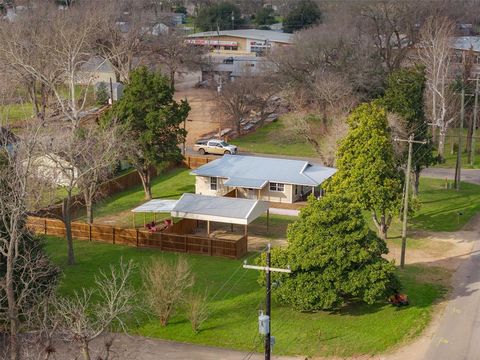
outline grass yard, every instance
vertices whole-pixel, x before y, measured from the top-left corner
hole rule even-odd
[[[409,220],[409,229],[421,231],[455,231],[459,230],[476,214],[480,211],[480,186],[478,185],[462,182],[461,190],[457,191],[453,189],[445,189],[445,181],[441,179],[421,178],[420,185],[420,192],[421,208]],[[390,237],[400,236],[401,232],[401,222],[398,217],[392,224],[390,232]],[[367,215],[368,219],[371,224],[371,216]]]
[[[457,155],[456,152],[458,141],[458,128],[451,128],[448,132],[446,139],[445,150],[445,163],[440,164],[436,165],[438,167],[451,168],[455,167]],[[469,169],[480,169],[480,130],[476,130],[476,153],[474,165],[470,165],[468,159],[468,155],[466,151],[467,132],[464,128],[462,142],[463,146],[462,161],[462,167]],[[452,153],[452,145],[455,147]]]
[[[272,316],[272,333],[276,338],[274,354],[328,355],[347,356],[358,354],[376,354],[387,350],[418,335],[430,320],[433,305],[445,292],[445,287],[431,282],[441,273],[442,269],[411,266],[399,274],[412,305],[405,308],[396,308],[384,303],[370,306],[355,304],[334,312],[300,313],[273,303]],[[264,290],[256,283],[258,272],[241,269],[243,262],[202,256],[186,255],[196,276],[198,289],[208,289],[210,296],[219,292],[210,302],[210,317],[196,336],[192,331],[189,322],[180,311],[166,328],[161,327],[158,320],[138,310],[129,330],[133,334],[165,339],[245,350],[255,349],[261,351],[262,343],[258,336],[257,316],[264,299]],[[94,275],[111,264],[118,264],[122,256],[126,260],[132,259],[138,266],[132,284],[138,288],[138,299],[142,299],[142,294],[139,270],[153,258],[162,257],[169,260],[176,258],[177,254],[114,245],[76,241],[75,246],[78,265],[66,267],[66,240],[48,237],[47,250],[54,261],[64,269],[64,276],[60,285],[60,294],[71,297],[75,290],[92,286]],[[218,292],[230,277],[230,281]]]
[[[12,104],[0,106],[0,123],[11,125],[27,120],[33,116],[33,108],[31,103],[22,103],[20,104]]]
[[[281,135],[284,128],[282,117],[275,122],[266,125],[258,129],[254,132],[232,140],[231,142],[239,147],[240,151],[244,151],[258,153],[284,155],[292,156],[315,157],[317,156],[312,146],[307,142],[302,139],[286,139]]]
[[[116,194],[101,201],[94,206],[94,216],[98,222],[105,222],[117,225],[123,227],[132,227],[132,214],[130,210],[145,202],[143,187],[140,185]],[[189,174],[190,170],[183,168],[176,168],[158,176],[152,182],[152,194],[154,198],[163,198],[178,199],[184,192],[195,192],[195,177]],[[143,226],[143,214],[136,216],[136,226]],[[158,214],[156,219],[161,219],[163,214]],[[77,220],[85,220],[85,217],[83,215]],[[146,221],[152,221],[150,214]],[[163,217],[167,216],[166,213]]]

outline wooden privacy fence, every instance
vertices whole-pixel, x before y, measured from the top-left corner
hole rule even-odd
[[[193,156],[186,156],[183,161],[183,163],[186,167],[191,169],[195,169],[212,161],[213,160],[207,157]]]
[[[237,259],[243,257],[247,252],[247,235],[237,240],[215,238],[205,237],[187,234],[178,234],[167,232],[160,232],[152,233],[144,230],[119,228],[106,225],[92,225],[76,222],[72,222],[72,238],[79,240],[95,241],[140,247],[156,248],[164,251],[168,251],[199,254]],[[29,217],[27,225],[34,233],[47,235],[60,236],[64,237],[66,234],[64,223],[60,220],[35,217]]]

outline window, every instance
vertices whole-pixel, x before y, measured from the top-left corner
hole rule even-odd
[[[270,191],[284,192],[284,184],[282,183],[278,183],[270,182],[269,187]]]
[[[217,190],[217,178],[215,177],[210,177],[210,190]]]

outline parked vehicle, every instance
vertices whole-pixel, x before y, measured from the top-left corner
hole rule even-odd
[[[200,140],[196,142],[194,146],[194,150],[198,151],[202,155],[209,153],[212,154],[237,154],[237,146],[229,144],[222,140],[211,139],[209,140]]]

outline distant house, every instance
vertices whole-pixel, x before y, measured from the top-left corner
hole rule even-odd
[[[234,190],[236,197],[284,203],[292,203],[304,199],[306,195],[320,189],[322,183],[335,173],[336,169],[310,163],[309,161],[251,156],[231,155],[225,155],[220,158],[193,170],[191,174],[196,176],[196,194],[222,196]]]
[[[78,73],[76,83],[82,85],[92,84],[96,84],[102,82],[109,83],[111,78],[114,82],[116,79],[116,74],[113,65],[107,60],[99,56],[93,56],[86,62],[82,65]]]
[[[268,50],[277,47],[290,46],[293,41],[293,35],[269,30],[246,29],[237,30],[211,31],[192,34],[188,36],[186,42],[192,45],[207,47],[211,49],[213,53],[228,54],[263,54]]]
[[[34,159],[31,164],[32,168],[38,177],[48,181],[58,186],[67,186],[71,181],[73,179],[77,177],[79,172],[77,168],[66,160],[63,159],[57,155],[53,154],[45,154],[47,155],[40,156]]]
[[[207,81],[214,80],[217,84],[221,84],[242,76],[249,75],[253,76],[262,74],[266,71],[274,68],[273,62],[263,57],[241,56],[235,55],[237,56],[217,56],[212,59],[213,61],[207,65],[202,69],[202,81]]]

